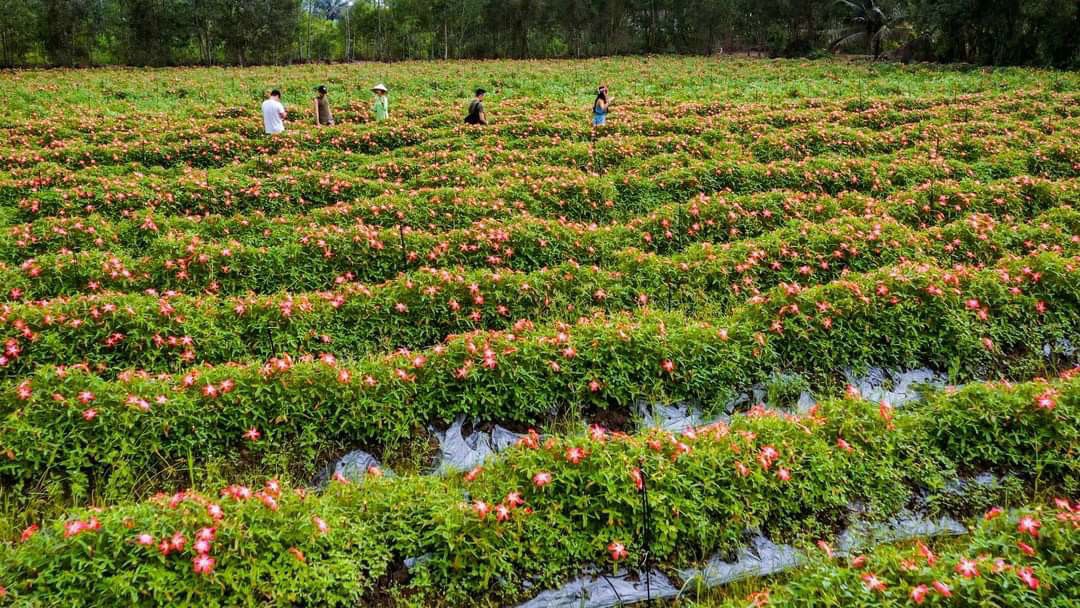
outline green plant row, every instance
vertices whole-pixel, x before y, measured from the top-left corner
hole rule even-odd
[[[188,293],[204,290],[222,294],[269,293],[285,289],[296,291],[330,289],[344,281],[383,281],[405,270],[425,268],[488,267],[529,271],[569,261],[606,266],[627,246],[671,252],[703,239],[719,241],[763,234],[795,218],[812,218],[818,221],[850,214],[877,215],[895,211],[910,224],[930,225],[982,210],[998,217],[1030,217],[1035,212],[1071,202],[1078,195],[1072,185],[1054,186],[1044,182],[1019,180],[1015,188],[983,190],[974,196],[961,192],[935,194],[937,200],[920,205],[916,200],[935,197],[915,195],[889,204],[884,211],[873,209],[873,202],[863,197],[790,197],[780,194],[730,199],[719,197],[698,199],[683,206],[671,206],[627,224],[595,228],[540,220],[521,220],[509,227],[480,225],[470,229],[442,234],[351,228],[322,227],[297,231],[292,240],[271,246],[246,245],[235,241],[205,241],[197,236],[165,235],[150,242],[141,257],[98,250],[45,254],[22,262],[18,267],[0,268],[0,276],[11,298],[39,299],[105,289],[118,291],[173,290]]]
[[[866,158],[818,157],[805,160],[758,163],[739,158],[701,158],[690,152],[650,155],[604,175],[564,167],[498,162],[492,158],[464,160],[401,181],[367,176],[350,177],[349,172],[275,164],[273,157],[233,169],[194,171],[164,178],[128,171],[129,176],[109,179],[106,184],[88,184],[69,189],[48,189],[7,203],[18,208],[21,221],[30,221],[42,215],[85,215],[93,211],[114,218],[152,208],[174,214],[259,210],[271,214],[288,213],[391,193],[392,200],[371,206],[374,218],[364,220],[386,226],[403,222],[418,226],[445,221],[422,193],[432,189],[440,199],[463,199],[454,205],[451,227],[461,227],[476,219],[520,211],[581,221],[611,221],[631,217],[665,202],[683,201],[704,192],[750,193],[781,189],[835,194],[843,191],[884,192],[917,186],[928,181],[970,177],[985,180],[1028,174],[1057,178],[1080,176],[1080,160],[1068,145],[1050,140],[1032,149],[1008,149],[974,162],[942,159],[917,150]],[[460,197],[441,191],[447,188],[464,190]],[[474,188],[485,189],[484,196],[469,196]]]
[[[881,546],[865,554],[849,556],[828,555],[824,550],[810,553],[811,562],[784,582],[752,593],[748,598],[707,605],[728,608],[761,608],[770,606],[798,608],[831,605],[859,608],[885,608],[918,606],[991,605],[1006,608],[1037,608],[1076,605],[1080,599],[1080,504],[1072,504],[1066,499],[1056,499],[1053,507],[1034,506],[1003,512],[999,509],[991,510],[978,521],[970,538],[935,550],[920,542],[905,546]]]
[[[385,478],[370,469],[362,481],[335,480],[320,494],[291,489],[271,479],[261,489],[230,485],[217,496],[188,491],[133,504],[76,511],[65,518],[28,528],[18,544],[0,550],[0,601],[23,605],[108,606],[113,605],[225,606],[502,605],[560,581],[592,562],[606,569],[636,563],[646,549],[661,564],[680,564],[720,549],[734,550],[747,528],[762,528],[775,539],[827,539],[846,521],[850,503],[865,503],[871,517],[883,517],[901,507],[913,488],[943,483],[955,467],[1019,467],[1029,479],[1039,476],[1073,490],[1080,474],[1076,452],[1080,431],[1080,378],[1010,385],[980,385],[934,394],[918,407],[897,411],[855,398],[825,401],[804,416],[759,412],[677,434],[654,430],[628,436],[595,427],[586,435],[540,437],[532,434],[466,476]],[[1035,563],[1044,587],[1026,599],[1061,597],[1076,574],[1053,566],[1068,559],[1077,537],[1075,514],[1068,508],[1061,511],[1028,511],[1023,534],[1011,534],[1008,546],[988,545],[984,549],[1017,565]],[[887,552],[865,557],[864,572],[893,574]],[[983,591],[974,582],[949,579],[958,602]],[[945,576],[950,564],[910,569],[904,577]],[[997,580],[989,570],[992,560],[975,556],[985,585]],[[1023,540],[1042,561],[1027,562],[1013,539]],[[973,462],[961,447],[972,443],[989,447]],[[424,556],[406,575],[400,568],[405,557]],[[834,592],[862,601],[855,590],[841,585]],[[1012,527],[1018,522],[1012,514],[1000,516]],[[1004,587],[1014,598],[1021,586]]]
[[[392,196],[363,203],[341,204],[320,208],[304,214],[269,216],[259,211],[232,215],[176,216],[148,210],[124,219],[113,219],[96,213],[86,216],[40,218],[30,223],[12,226],[0,238],[0,260],[18,264],[28,257],[64,249],[78,251],[97,250],[136,253],[154,249],[154,241],[163,235],[182,234],[208,242],[216,241],[266,247],[295,242],[298,235],[337,242],[383,226],[382,216],[398,217],[400,200]],[[838,209],[823,195],[809,195],[788,191],[773,191],[751,195],[694,197],[689,202],[667,203],[615,224],[595,225],[532,217],[520,210],[498,219],[451,230],[437,222],[407,223],[406,247],[418,253],[431,247],[428,242],[447,242],[451,249],[461,250],[463,236],[484,228],[468,245],[488,243],[487,234],[499,229],[511,236],[505,246],[520,249],[513,236],[514,230],[530,223],[544,225],[549,248],[567,247],[567,240],[578,244],[578,256],[589,255],[589,247],[603,253],[629,246],[654,247],[659,251],[682,245],[689,239],[724,238],[736,227],[735,236],[757,234],[743,226],[730,226],[732,218],[718,212],[735,213],[736,217],[757,211],[763,229],[793,217],[810,216],[826,220],[839,209],[862,215],[870,213],[870,198],[858,209],[856,193],[838,195],[843,207]],[[1024,176],[984,183],[952,180],[924,185],[919,189],[894,192],[884,197],[879,213],[892,215],[914,226],[952,219],[960,213],[982,210],[1000,215],[1023,212],[1030,204],[1043,208],[1080,202],[1080,189],[1075,180],[1050,181]],[[399,238],[397,226],[378,230],[377,241],[388,244]],[[643,234],[622,235],[628,227],[656,238],[647,243]],[[446,205],[454,205],[461,193],[446,192]],[[435,210],[445,207],[432,201],[432,193],[426,202]],[[621,239],[603,235],[614,231]],[[440,210],[434,216],[446,219]],[[487,247],[477,251],[487,255]]]
[[[325,454],[354,444],[389,445],[410,437],[417,427],[463,414],[482,421],[505,420],[531,423],[571,404],[625,411],[642,399],[665,401],[694,399],[711,409],[722,406],[735,390],[762,381],[777,370],[803,371],[820,383],[848,368],[922,364],[949,371],[955,378],[991,377],[999,373],[1030,375],[1055,364],[1044,357],[1044,347],[1080,330],[1080,261],[1048,253],[1004,261],[986,269],[964,267],[940,268],[925,262],[908,263],[808,288],[788,283],[762,294],[724,315],[704,319],[650,310],[532,328],[527,322],[512,332],[476,332],[452,338],[430,349],[345,360],[280,357],[261,364],[198,367],[176,377],[127,372],[110,381],[79,367],[41,367],[30,377],[5,383],[0,395],[1,433],[7,458],[0,458],[0,475],[5,487],[70,494],[80,499],[92,493],[112,496],[164,481],[149,477],[167,465],[187,463],[190,475],[200,475],[201,464],[225,457],[246,467],[297,465],[312,470]]]
[[[282,293],[265,296],[172,296],[102,293],[43,303],[9,303],[0,319],[0,339],[8,348],[0,376],[23,375],[42,365],[88,363],[97,373],[114,374],[133,367],[153,372],[176,372],[195,362],[221,363],[233,360],[264,359],[286,352],[315,354],[326,351],[353,357],[400,347],[416,348],[438,343],[448,335],[483,329],[510,329],[531,322],[569,321],[600,311],[613,312],[648,305],[723,311],[753,295],[782,284],[822,284],[852,272],[863,272],[909,260],[987,264],[1006,256],[1048,250],[1069,255],[1080,253],[1080,211],[1061,207],[1020,223],[1000,222],[980,213],[931,230],[915,231],[891,219],[838,218],[827,222],[795,221],[762,236],[716,247],[705,243],[667,257],[629,249],[607,255],[603,269],[570,262],[528,274],[502,270],[421,270],[373,287],[348,282],[327,293]]]

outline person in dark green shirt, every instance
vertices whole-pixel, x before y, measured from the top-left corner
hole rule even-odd
[[[483,103],[483,99],[486,92],[484,89],[477,89],[475,93],[475,97],[469,105],[468,114],[465,119],[465,123],[476,125],[487,125],[486,115],[484,111]]]

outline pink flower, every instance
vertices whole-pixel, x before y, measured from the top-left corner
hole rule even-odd
[[[1056,403],[1051,392],[1045,392],[1036,397],[1035,404],[1037,408],[1051,411],[1056,407]]]
[[[506,504],[500,504],[495,507],[496,520],[500,522],[507,521],[510,517],[510,509]]]
[[[966,559],[960,559],[960,561],[955,567],[955,571],[960,574],[965,578],[973,578],[979,575],[976,563],[974,561]]]
[[[193,559],[193,568],[196,573],[203,574],[210,574],[213,570],[216,562],[215,559],[205,554],[200,554]]]
[[[828,543],[823,540],[818,540],[816,544],[830,559],[834,557],[834,553],[832,547]]]
[[[867,590],[880,592],[884,592],[886,586],[884,582],[875,575],[871,573],[865,573],[861,577]]]
[[[837,438],[837,446],[841,449],[847,452],[852,452],[853,450],[852,446],[842,438]]]
[[[251,441],[257,441],[261,436],[260,432],[257,428],[253,427],[246,431],[243,435],[243,437]]]
[[[1017,541],[1017,545],[1020,550],[1025,554],[1029,556],[1033,556],[1037,554],[1035,548],[1021,541]]]
[[[520,493],[516,492],[511,492],[507,494],[505,501],[511,508],[520,506],[524,504],[524,501]]]
[[[276,479],[272,479],[267,481],[265,485],[265,489],[266,493],[272,496],[276,497],[280,496],[280,484]]]
[[[317,516],[313,516],[312,520],[317,529],[321,534],[325,534],[328,530],[328,526],[324,520]]]
[[[1039,587],[1039,581],[1036,577],[1032,568],[1028,567],[1017,569],[1017,576],[1031,589],[1036,591]]]
[[[172,546],[168,539],[162,539],[158,545],[158,550],[163,556],[167,556],[172,550]]]
[[[200,539],[195,542],[193,546],[196,553],[200,555],[209,553],[211,548],[211,544],[209,541]]]
[[[177,551],[181,551],[186,544],[186,540],[184,536],[181,532],[177,532],[170,538],[170,545],[173,549]]]
[[[634,481],[635,487],[638,491],[642,491],[644,488],[644,479],[642,473],[640,469],[635,467],[630,471],[630,475]]]
[[[16,391],[17,397],[21,400],[27,400],[31,397],[32,393],[31,385],[29,381],[24,381],[18,385]]]
[[[98,413],[93,408],[89,408],[82,412],[82,417],[87,421],[92,421],[96,417]]]
[[[81,521],[76,520],[65,523],[64,527],[64,537],[67,538],[77,535],[85,529],[85,524]]]
[[[740,476],[745,477],[749,475],[751,471],[745,464],[740,461],[735,462],[736,471]]]
[[[777,474],[780,480],[785,481],[789,481],[791,476],[790,471],[786,468],[782,468],[782,467],[778,469]]]
[[[611,555],[613,560],[617,561],[628,556],[628,552],[623,544],[617,541],[614,541],[608,545],[607,550]]]
[[[578,447],[571,447],[567,448],[565,456],[567,461],[573,464],[578,464],[581,460],[585,458],[585,453],[583,449]]]
[[[136,544],[144,546],[150,546],[154,544],[154,538],[149,534],[144,533],[136,536]]]
[[[94,394],[88,391],[83,391],[78,394],[78,399],[83,405],[88,404],[95,399]]]
[[[676,366],[674,362],[670,360],[664,360],[661,364],[662,370],[670,374],[674,372],[676,368]]]
[[[921,541],[917,541],[917,548],[919,552],[926,560],[928,565],[933,566],[937,559],[934,553]]]
[[[483,466],[478,466],[467,472],[464,476],[464,480],[470,482],[475,481],[479,476],[483,470]]]
[[[222,508],[218,505],[213,503],[207,506],[207,511],[210,517],[216,520],[219,520],[223,518],[224,514]]]
[[[196,538],[200,540],[211,541],[215,540],[216,534],[216,528],[210,527],[204,527],[199,530],[196,535]]]
[[[984,516],[984,520],[988,521],[993,519],[1002,514],[1005,511],[1000,507],[995,506],[990,509]]]
[[[537,488],[541,488],[546,485],[552,482],[552,475],[547,472],[538,472],[533,476],[532,480],[534,484]]]
[[[1038,531],[1041,526],[1040,522],[1030,516],[1024,516],[1018,521],[1017,531],[1021,533],[1027,533],[1034,537],[1038,537]]]
[[[473,502],[472,507],[473,511],[479,518],[483,519],[490,512],[490,508],[488,504],[482,501],[477,500]]]
[[[944,597],[951,597],[951,588],[943,582],[939,581],[934,581],[932,584],[935,590]]]
[[[274,497],[264,493],[259,493],[257,496],[260,501],[268,508],[272,511],[277,511],[279,507],[277,502]]]
[[[921,584],[911,589],[910,598],[917,604],[922,604],[925,600],[925,595],[929,592],[929,588],[925,585]]]

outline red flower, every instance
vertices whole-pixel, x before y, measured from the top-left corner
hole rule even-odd
[[[1017,541],[1017,545],[1020,550],[1024,553],[1029,556],[1035,556],[1036,552],[1035,548],[1021,541]]]
[[[87,421],[91,421],[97,416],[97,412],[93,408],[89,408],[82,413],[82,417]]]
[[[628,552],[623,544],[617,541],[614,541],[609,544],[607,549],[611,555],[613,560],[617,561],[628,556]]]
[[[943,582],[939,581],[934,581],[932,584],[935,590],[944,597],[951,597],[951,588]]]
[[[585,457],[585,453],[583,449],[578,447],[571,447],[567,448],[565,456],[567,461],[571,463],[576,465]]]
[[[243,435],[243,437],[251,441],[257,441],[261,436],[260,432],[257,428],[253,427],[246,431]]]
[[[510,517],[510,507],[504,504],[500,504],[495,507],[496,520],[500,522],[507,521]]]
[[[470,482],[475,481],[483,470],[483,466],[478,466],[467,472],[464,476],[464,480]]]
[[[932,551],[921,541],[917,541],[917,548],[919,552],[927,561],[928,565],[933,566],[936,561],[936,557]]]
[[[606,431],[602,425],[594,424],[589,426],[589,434],[591,439],[595,441],[603,441],[606,437]]]
[[[635,486],[638,491],[642,491],[644,488],[644,479],[640,468],[635,468],[630,471],[630,475],[634,481]]]
[[[965,578],[973,578],[979,575],[976,563],[974,561],[966,559],[960,559],[960,561],[955,567],[955,571],[960,574]]]
[[[910,593],[910,598],[917,604],[922,604],[925,600],[925,595],[929,592],[929,588],[925,585],[920,584],[912,589]]]
[[[95,399],[94,394],[88,391],[83,391],[78,394],[78,399],[83,405],[88,404]]]
[[[837,446],[841,449],[848,452],[852,452],[853,450],[852,446],[842,438],[837,438]]]
[[[170,541],[170,545],[173,550],[180,551],[183,549],[186,544],[186,540],[184,536],[181,532],[175,532]]]
[[[538,472],[533,476],[532,480],[534,484],[537,488],[541,488],[546,485],[552,482],[552,475],[547,472]]]
[[[38,532],[40,528],[37,524],[33,524],[28,527],[22,531],[20,538],[20,542],[24,543],[29,540],[32,536]]]
[[[524,504],[524,501],[520,493],[516,492],[511,492],[507,494],[505,501],[511,508],[520,506]]]
[[[674,372],[676,368],[676,366],[674,362],[670,360],[664,360],[661,364],[662,370],[670,374]]]
[[[860,569],[865,566],[867,559],[865,555],[859,555],[852,559],[850,563],[851,567],[858,569]]]
[[[983,519],[988,521],[993,519],[1002,514],[1005,511],[1000,507],[995,506],[988,510]]]
[[[1032,568],[1028,567],[1017,569],[1017,576],[1031,589],[1036,591],[1039,587],[1039,581],[1036,577]]]
[[[861,577],[867,589],[873,591],[884,592],[886,586],[884,582],[875,575],[871,573],[866,573]]]
[[[210,574],[213,570],[216,562],[214,558],[213,558],[208,555],[202,554],[197,556],[193,560],[193,568],[196,573],[203,574]]]
[[[1041,526],[1040,522],[1030,516],[1024,516],[1018,521],[1017,531],[1021,533],[1027,533],[1034,537],[1038,537],[1038,530]]]

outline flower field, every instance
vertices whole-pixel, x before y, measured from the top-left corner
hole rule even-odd
[[[800,576],[726,605],[935,605],[1064,606],[1079,601],[1080,385],[1075,350],[1080,334],[1080,79],[1075,73],[851,63],[645,57],[585,61],[405,63],[234,69],[20,71],[1,73],[0,234],[0,606],[511,606],[591,569],[658,568],[667,574],[712,555],[734,555],[752,529],[807,550]],[[940,551],[888,544],[855,556],[823,551],[856,516],[878,522],[912,507],[965,519],[973,533]],[[438,431],[460,417],[479,430],[499,423],[516,430],[517,442],[472,470],[433,475]],[[849,380],[873,367],[935,369],[950,383],[904,405],[863,398]],[[708,422],[675,431],[639,424],[641,404],[691,404]],[[268,89],[280,88],[291,114],[284,135],[265,136],[257,109]],[[387,465],[317,483],[341,456],[359,448]],[[1009,490],[956,499],[950,485],[985,473],[1009,479]],[[606,126],[590,126],[590,90],[603,80],[616,100]],[[311,125],[311,89],[327,84],[338,125]],[[461,124],[470,90],[487,87],[488,127]],[[366,88],[377,81],[391,88],[391,120],[374,123]],[[794,407],[804,388],[817,404]]]

